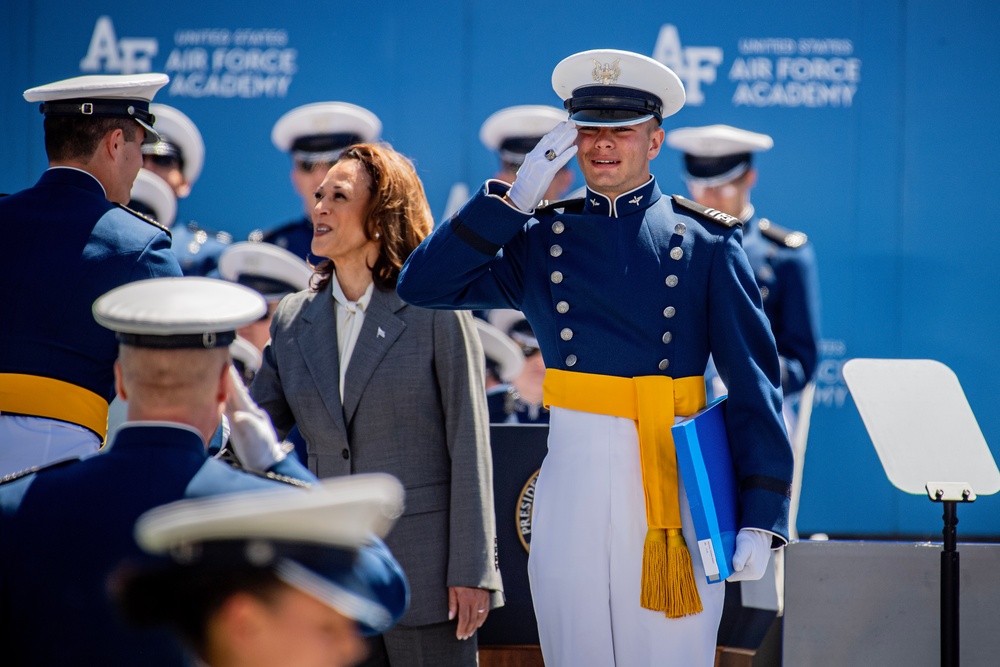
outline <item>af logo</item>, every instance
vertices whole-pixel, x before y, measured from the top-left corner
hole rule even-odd
[[[539,472],[537,469],[529,478],[518,497],[517,514],[516,518],[517,524],[517,534],[522,545],[527,552],[530,552],[531,530],[534,496],[535,498],[535,488]]]
[[[686,104],[700,106],[705,100],[702,85],[716,82],[716,71],[723,59],[723,51],[720,47],[698,46],[682,47],[676,25],[664,24],[660,30],[653,53],[653,58],[669,67],[683,80],[686,93]]]
[[[158,54],[158,41],[154,38],[117,38],[112,20],[109,16],[102,16],[97,19],[86,56],[80,62],[81,72],[100,72],[122,74],[144,73],[152,71],[152,58]]]

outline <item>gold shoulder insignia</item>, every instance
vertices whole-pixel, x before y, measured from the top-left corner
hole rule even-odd
[[[743,225],[742,221],[735,217],[713,208],[706,207],[696,202],[675,194],[672,198],[675,204],[688,211],[728,228],[732,228]]]
[[[169,228],[163,225],[151,217],[147,215],[119,203],[117,206],[143,221],[156,227],[167,234],[170,238],[172,236]]]
[[[80,461],[79,456],[74,458],[61,460],[53,463],[38,465],[19,471],[7,474],[0,478],[0,485],[6,484],[23,478],[36,473],[61,467]]]
[[[759,229],[764,237],[774,242],[789,248],[794,249],[801,247],[808,241],[807,235],[801,232],[788,229],[780,226],[765,218],[761,218],[758,222]]]

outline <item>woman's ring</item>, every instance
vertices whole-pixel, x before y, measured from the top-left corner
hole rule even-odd
[[[485,613],[486,610],[484,609],[481,609],[477,610],[479,614]]]
[[[544,157],[549,161],[553,161],[557,156],[556,152],[552,149],[550,149],[545,152]]]

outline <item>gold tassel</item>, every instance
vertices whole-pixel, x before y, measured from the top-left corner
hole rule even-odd
[[[700,613],[703,609],[695,580],[690,554],[685,541],[679,529],[652,529],[647,532],[643,553],[640,603],[643,608],[665,612],[668,618],[678,618],[688,615]]]

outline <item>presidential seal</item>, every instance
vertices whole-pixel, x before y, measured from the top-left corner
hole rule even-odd
[[[519,494],[515,518],[516,522],[518,537],[526,552],[530,552],[531,530],[531,526],[536,482],[540,471],[536,470],[529,478]]]

